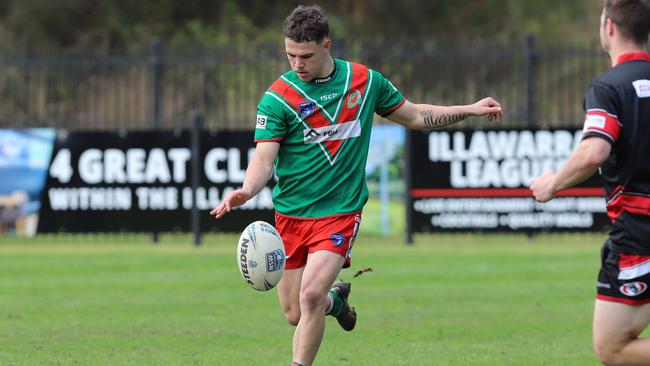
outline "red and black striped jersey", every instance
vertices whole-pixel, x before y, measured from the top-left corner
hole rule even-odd
[[[617,61],[616,66],[594,80],[587,91],[584,105],[586,113],[583,131],[584,138],[598,137],[604,139],[612,144],[612,149],[609,157],[600,168],[599,172],[603,180],[607,197],[607,209],[613,225],[610,235],[613,250],[626,253],[650,254],[650,53],[631,53],[622,55]]]

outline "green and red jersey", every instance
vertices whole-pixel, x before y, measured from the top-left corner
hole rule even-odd
[[[316,218],[361,211],[367,200],[368,194],[365,179],[365,168],[374,113],[384,116],[390,114],[405,102],[404,96],[381,74],[362,65],[334,58],[335,69],[330,77],[305,83],[291,69],[274,82],[264,94],[257,108],[257,122],[254,142],[277,141],[281,143],[276,164],[276,174],[279,180],[272,194],[276,211],[284,215],[301,218]]]

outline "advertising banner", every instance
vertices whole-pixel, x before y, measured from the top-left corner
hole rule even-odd
[[[191,182],[191,135],[189,130],[167,131],[57,132],[48,171],[41,197],[41,206],[38,232],[152,232],[190,231],[190,213],[194,198]],[[254,198],[222,219],[216,220],[209,215],[209,211],[216,206],[227,193],[241,186],[249,160],[254,150],[252,132],[211,132],[203,131],[200,142],[200,180],[195,197],[200,214],[202,231],[240,231],[249,223],[256,220],[273,221],[272,186],[276,183],[272,178],[266,187]]]
[[[459,231],[604,231],[609,223],[605,208],[604,192],[596,175],[580,186],[564,191],[555,199],[547,203],[536,202],[528,188],[532,180],[546,170],[557,170],[581,141],[581,131],[559,130],[464,130],[425,132],[411,131],[409,152],[411,160],[410,183],[409,191],[411,206],[412,227],[414,232]]]

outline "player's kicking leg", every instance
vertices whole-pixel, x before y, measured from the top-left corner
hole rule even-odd
[[[594,315],[593,333],[594,337],[594,346],[598,357],[603,364],[608,365],[650,365],[650,338],[642,338],[638,337],[650,323],[650,304],[640,305],[629,305],[617,302],[612,302],[600,300],[596,300]]]
[[[294,334],[294,350],[293,361],[303,365],[311,365],[315,357],[323,337],[325,322],[325,315],[328,305],[327,297],[332,284],[338,275],[346,259],[339,254],[328,251],[321,250],[309,254],[302,278],[300,290],[300,320]]]

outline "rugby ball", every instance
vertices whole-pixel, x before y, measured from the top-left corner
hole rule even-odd
[[[255,221],[247,226],[243,231],[239,239],[237,250],[237,261],[240,272],[245,282],[258,291],[266,291],[272,289],[280,280],[284,272],[285,260],[285,252],[282,239],[273,226],[263,221]]]

